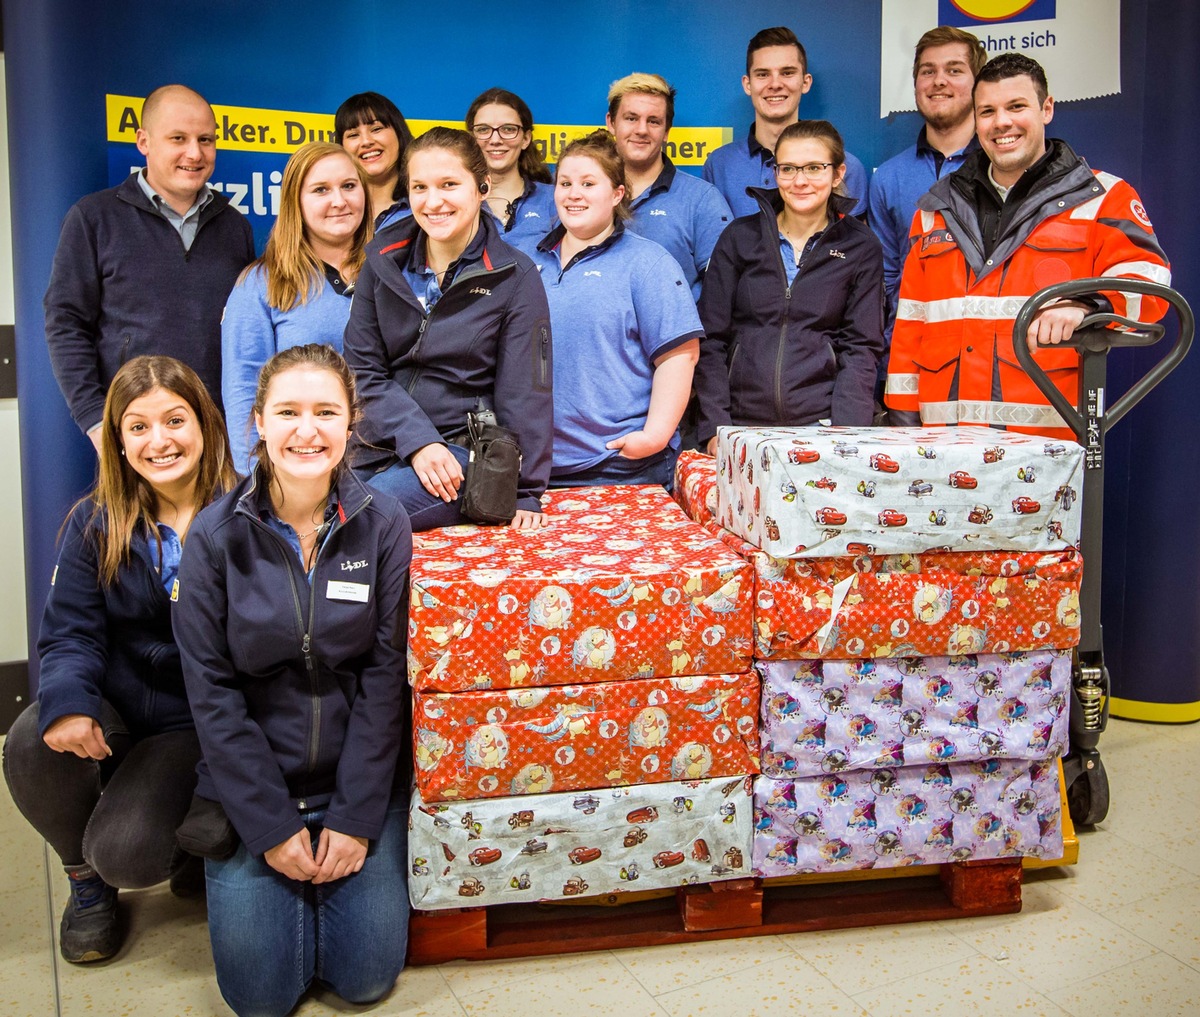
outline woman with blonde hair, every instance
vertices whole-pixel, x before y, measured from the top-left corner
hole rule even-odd
[[[189,809],[200,751],[188,703],[170,615],[182,549],[195,513],[236,482],[220,412],[194,371],[172,357],[140,356],[122,365],[109,387],[101,427],[98,480],[93,492],[75,505],[64,526],[60,552],[43,615],[38,645],[40,676],[37,700],[15,722],[4,745],[4,772],[16,806],[58,855],[70,879],[71,893],[61,920],[60,953],[75,963],[105,959],[118,951],[122,938],[116,887],[141,888],[172,878],[172,889],[182,893],[187,857],[176,847],[175,830]]]
[[[342,147],[328,142],[312,142],[297,150],[287,164],[282,182],[279,213],[263,254],[244,271],[227,302],[222,323],[222,393],[236,468],[245,473],[249,467],[249,419],[259,370],[278,350],[319,341],[340,351],[354,285],[365,259],[365,248],[374,233],[368,206],[368,177]]]

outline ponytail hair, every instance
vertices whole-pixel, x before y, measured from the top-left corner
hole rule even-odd
[[[620,202],[614,209],[614,220],[626,221],[632,217],[630,189],[626,181],[625,166],[612,134],[607,129],[598,129],[569,143],[559,156],[556,174],[560,171],[563,161],[571,156],[585,156],[593,159],[599,166],[614,188],[624,187],[624,194]]]

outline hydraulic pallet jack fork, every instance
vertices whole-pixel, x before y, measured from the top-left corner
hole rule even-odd
[[[1101,622],[1101,557],[1103,518],[1104,435],[1180,363],[1192,344],[1195,322],[1187,301],[1176,291],[1163,285],[1134,279],[1088,278],[1052,285],[1037,292],[1023,305],[1014,322],[1013,345],[1019,363],[1070,427],[1085,450],[1080,549],[1085,563],[1080,594],[1081,636],[1074,660],[1069,726],[1071,746],[1063,761],[1070,815],[1076,824],[1089,825],[1104,820],[1109,804],[1108,780],[1096,745],[1108,719],[1109,676],[1104,661]],[[1106,404],[1106,357],[1111,348],[1151,346],[1159,341],[1167,331],[1161,323],[1148,324],[1105,312],[1087,315],[1064,347],[1076,348],[1081,358],[1080,383],[1077,407],[1071,405],[1034,359],[1023,338],[1034,316],[1046,305],[1065,299],[1099,296],[1112,291],[1150,295],[1164,300],[1176,310],[1180,331],[1168,354],[1111,406]]]

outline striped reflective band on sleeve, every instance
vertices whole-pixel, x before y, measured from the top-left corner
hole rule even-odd
[[[995,425],[1043,429],[1052,428],[1069,428],[1061,416],[1050,406],[1032,404],[960,400],[948,402],[925,402],[920,405],[921,420],[926,424],[966,424]]]
[[[1028,295],[1010,295],[997,297],[973,295],[930,301],[918,301],[901,298],[898,302],[897,319],[935,323],[967,319],[992,320],[1013,320],[1027,299]]]
[[[1108,268],[1102,273],[1102,277],[1141,276],[1153,282],[1165,285],[1170,285],[1171,273],[1169,268],[1161,264],[1147,261],[1131,261],[1116,264]]]
[[[910,374],[888,373],[886,381],[886,394],[891,395],[916,395],[919,390],[919,374]]]
[[[1137,261],[1115,264],[1102,273],[1103,277],[1117,277],[1140,276],[1163,285],[1169,285],[1171,280],[1171,272],[1166,266],[1148,261]],[[1140,321],[1142,312],[1143,294],[1124,293],[1126,304],[1124,316]],[[1120,292],[1118,284],[1115,288]],[[1121,327],[1121,331],[1129,331]]]

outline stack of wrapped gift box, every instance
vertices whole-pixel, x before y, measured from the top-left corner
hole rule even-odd
[[[755,566],[754,652],[762,679],[762,776],[756,780],[755,871],[764,876],[1062,852],[1056,757],[1066,749],[1071,649],[1078,641],[1081,560],[1077,551],[1082,448],[1072,443],[981,429],[732,428],[721,431],[717,460],[692,454],[681,458],[675,493],[685,509]]]
[[[532,533],[501,527],[456,526],[415,535],[408,645],[414,707],[415,791],[410,816],[411,900],[420,909],[539,900],[659,888],[746,876],[751,865],[752,779],[759,769],[759,676],[751,669],[753,576],[749,562],[685,515],[660,487],[622,487],[550,492],[545,507],[553,525]]]

